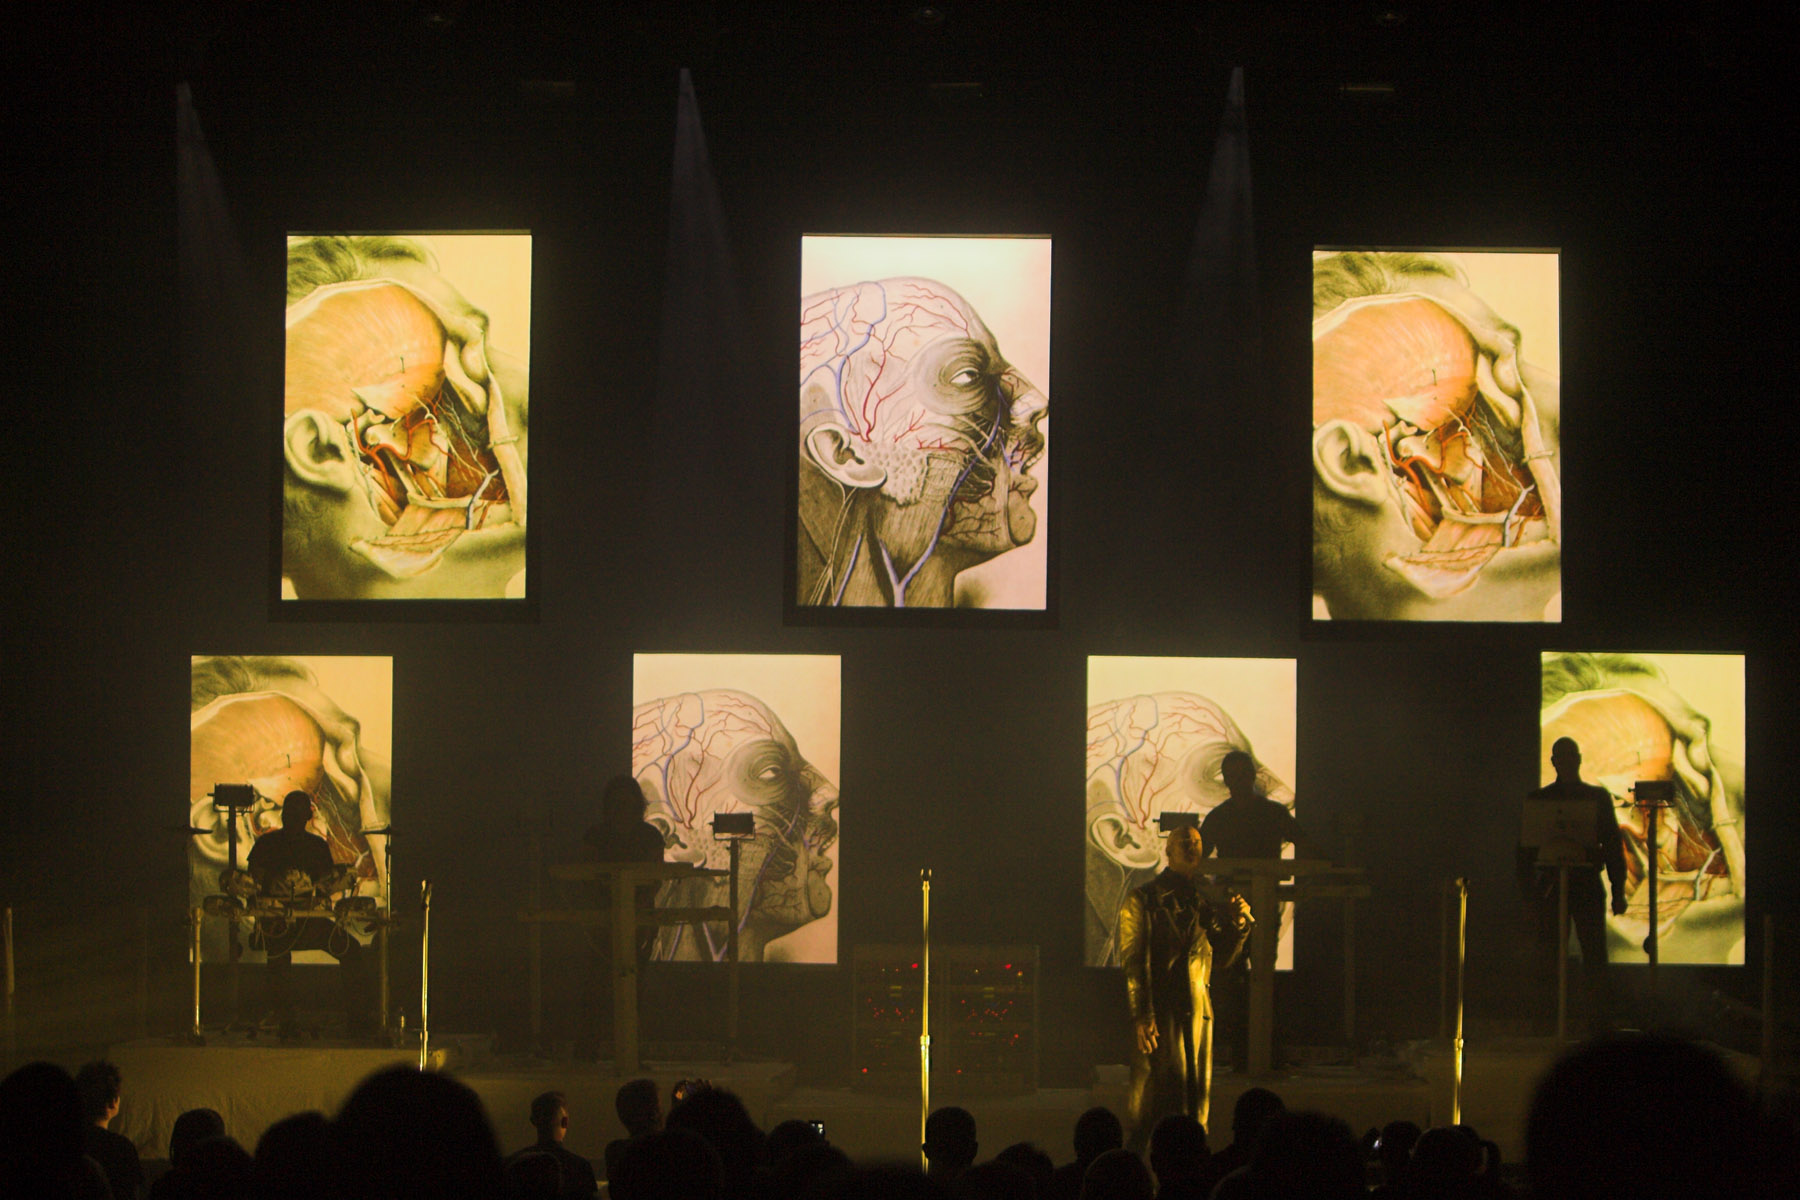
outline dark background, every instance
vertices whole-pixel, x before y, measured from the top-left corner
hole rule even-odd
[[[37,1044],[66,1047],[181,1027],[187,660],[193,652],[393,655],[397,897],[433,880],[435,1026],[516,1034],[525,1022],[521,926],[531,828],[571,842],[594,816],[599,782],[625,768],[633,652],[839,653],[843,672],[841,949],[917,936],[917,868],[932,865],[935,937],[1041,946],[1044,1082],[1068,1086],[1126,1053],[1119,978],[1080,967],[1085,657],[1094,653],[1298,658],[1299,800],[1305,824],[1330,845],[1357,819],[1376,894],[1361,910],[1362,1031],[1398,1039],[1437,1032],[1438,889],[1454,875],[1470,879],[1470,1013],[1498,1030],[1520,1015],[1521,916],[1510,873],[1519,794],[1535,784],[1540,649],[1747,654],[1750,967],[1668,970],[1675,1019],[1727,1041],[1747,1036],[1715,994],[1756,1000],[1762,915],[1795,918],[1793,395],[1787,276],[1794,205],[1776,186],[1793,132],[1767,32],[1698,10],[1658,21],[1497,5],[1114,5],[908,4],[631,5],[550,15],[528,5],[387,2],[362,5],[188,4],[171,17],[78,11],[17,63],[16,190],[36,211],[13,231],[6,314],[18,346],[4,596],[7,726],[0,898],[17,909],[23,1020]],[[975,618],[956,628],[784,621],[799,235],[807,232],[1044,233],[1056,238],[1051,443],[1056,612],[1045,628]],[[533,608],[520,619],[289,620],[271,605],[272,420],[279,413],[283,239],[290,229],[527,229],[533,233]],[[1308,623],[1309,250],[1315,245],[1560,247],[1567,537],[1561,626],[1356,628]],[[1186,270],[1231,67],[1244,66],[1258,257],[1254,387],[1179,387]],[[741,315],[698,336],[664,320],[678,69],[691,67],[718,185],[736,292],[701,296]],[[851,1015],[847,966],[747,971],[746,1043],[828,1081],[846,1069]],[[247,304],[202,309],[181,282],[174,117],[177,83],[190,83],[250,292]],[[1338,1018],[1337,917],[1302,918],[1299,972],[1284,987],[1283,1040],[1330,1041]],[[680,974],[661,981],[652,1037],[711,1021],[705,982]],[[412,984],[416,943],[401,941],[398,997]],[[232,257],[222,236],[200,255],[209,271]],[[673,389],[663,363],[703,364]]]

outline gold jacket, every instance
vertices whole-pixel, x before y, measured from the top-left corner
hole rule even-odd
[[[1134,1021],[1156,1016],[1156,1000],[1160,993],[1167,1003],[1175,980],[1185,978],[1187,999],[1195,1016],[1211,1018],[1209,982],[1215,964],[1222,969],[1234,962],[1243,949],[1249,929],[1230,919],[1230,891],[1203,879],[1193,884],[1167,869],[1150,882],[1133,890],[1120,909],[1117,930],[1118,958],[1124,969],[1130,1010]]]
[[[1147,1055],[1133,1042],[1126,1112],[1133,1127],[1132,1145],[1141,1149],[1157,1119],[1166,1112],[1185,1112],[1206,1127],[1210,1108],[1212,1015],[1209,986],[1213,965],[1228,966],[1241,953],[1249,928],[1233,919],[1229,890],[1201,879],[1193,883],[1167,869],[1150,882],[1132,891],[1119,911],[1117,934],[1119,959],[1125,974],[1129,1005],[1133,1021],[1154,1020],[1158,1047]]]

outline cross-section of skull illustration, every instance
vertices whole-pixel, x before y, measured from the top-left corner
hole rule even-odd
[[[361,895],[381,895],[385,865],[363,830],[387,826],[388,800],[385,776],[370,771],[360,744],[358,722],[315,684],[302,664],[285,659],[199,659],[193,664],[197,705],[191,713],[189,824],[209,832],[190,841],[190,899],[194,905],[220,890],[220,871],[229,864],[229,842],[224,815],[213,807],[212,791],[219,783],[248,784],[255,792],[255,806],[239,823],[238,865],[243,866],[257,837],[280,827],[282,801],[290,791],[306,792],[315,806],[309,830],[325,839],[335,862],[352,868]],[[233,678],[248,690],[216,695],[220,680]],[[209,950],[222,952],[222,930],[208,926]]]
[[[1445,619],[1542,620],[1546,594],[1556,591],[1563,517],[1554,428],[1537,393],[1548,381],[1529,379],[1519,359],[1520,335],[1433,260],[1415,255],[1401,268],[1380,271],[1378,255],[1363,255],[1358,282],[1377,278],[1383,290],[1341,298],[1316,315],[1313,327],[1313,412],[1316,488],[1315,543],[1315,567],[1315,588],[1328,593],[1335,616],[1423,616]],[[1348,578],[1360,568],[1366,574],[1378,564],[1387,580]],[[1518,579],[1542,579],[1541,587],[1511,587]],[[1380,599],[1409,590],[1415,603]],[[1315,269],[1329,271],[1339,260],[1327,260]]]
[[[768,943],[830,913],[834,896],[830,850],[838,836],[836,787],[806,760],[782,721],[759,699],[739,691],[721,689],[681,693],[635,706],[633,717],[633,771],[647,798],[646,820],[663,832],[668,860],[716,869],[728,867],[729,848],[711,833],[715,813],[753,813],[755,834],[740,844],[738,913],[740,958],[760,962]],[[658,959],[715,960],[725,957],[726,939],[717,927],[698,924],[663,928],[654,951]],[[658,903],[678,907],[725,904],[728,886],[720,879],[676,882],[665,887]]]
[[[1554,778],[1548,749],[1559,737],[1572,737],[1581,748],[1584,775],[1612,793],[1625,851],[1628,910],[1609,917],[1611,958],[1644,962],[1643,944],[1652,918],[1648,889],[1650,822],[1655,820],[1658,873],[1656,912],[1661,962],[1742,963],[1745,870],[1743,786],[1736,767],[1722,759],[1712,745],[1710,721],[1670,687],[1650,661],[1632,656],[1558,655],[1545,662],[1545,705],[1542,715],[1542,780]],[[1652,812],[1636,804],[1632,790],[1639,781],[1675,782],[1675,804]]]
[[[948,606],[956,574],[1033,540],[1039,521],[1030,501],[1039,481],[1029,473],[1044,453],[1045,397],[1005,360],[991,332],[963,298],[940,282],[919,278],[897,278],[836,288],[807,297],[802,301],[800,355],[800,507],[799,602],[806,605]]]
[[[1087,907],[1085,962],[1092,966],[1116,965],[1115,931],[1119,907],[1130,890],[1156,876],[1163,853],[1157,818],[1161,812],[1192,812],[1203,816],[1229,795],[1220,770],[1225,756],[1236,749],[1255,755],[1248,739],[1222,705],[1193,692],[1155,692],[1093,704],[1088,710],[1086,751]],[[1292,807],[1293,791],[1258,760],[1257,788],[1271,799]]]
[[[339,598],[428,596],[471,597],[495,593],[522,566],[527,492],[522,395],[509,395],[486,341],[485,318],[423,263],[399,257],[359,263],[347,251],[331,261],[355,262],[352,278],[319,286],[289,305],[287,316],[284,450],[290,475],[284,546],[284,572],[304,596]]]

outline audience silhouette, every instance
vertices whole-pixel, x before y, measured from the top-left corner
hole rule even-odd
[[[785,1120],[765,1135],[733,1092],[703,1084],[686,1089],[662,1128],[658,1089],[649,1079],[622,1086],[616,1104],[631,1136],[617,1145],[606,1193],[615,1200],[1059,1200],[1350,1200],[1368,1195],[1364,1177],[1373,1166],[1342,1120],[1315,1112],[1292,1112],[1267,1088],[1244,1092],[1234,1110],[1232,1145],[1209,1157],[1204,1130],[1190,1116],[1165,1116],[1150,1137],[1149,1163],[1124,1147],[1121,1121],[1105,1107],[1087,1110],[1074,1123],[1075,1160],[1058,1169],[1038,1147],[1021,1141],[979,1164],[976,1118],[960,1106],[939,1107],[926,1122],[927,1173],[910,1166],[857,1165],[811,1121]],[[251,1156],[230,1136],[218,1111],[197,1108],[180,1114],[169,1141],[170,1168],[149,1189],[153,1200],[397,1200],[402,1197],[528,1200],[597,1194],[593,1175],[564,1168],[565,1093],[545,1092],[531,1106],[539,1141],[502,1163],[490,1119],[470,1088],[441,1074],[394,1066],[364,1079],[334,1118],[301,1112],[269,1126]],[[1527,1123],[1525,1172],[1531,1200],[1654,1200],[1658,1197],[1758,1197],[1790,1194],[1799,1168],[1792,1096],[1776,1093],[1766,1114],[1717,1051],[1668,1036],[1614,1035],[1581,1046],[1550,1068],[1536,1089]],[[53,1063],[34,1061],[0,1080],[0,1197],[94,1200],[118,1196],[99,1160],[84,1150],[87,1129],[117,1104],[117,1073],[91,1063],[78,1080]],[[1367,1157],[1380,1162],[1378,1194],[1386,1200],[1508,1200],[1519,1193],[1506,1177],[1498,1145],[1465,1124],[1429,1129],[1397,1120],[1367,1136]],[[1660,1104],[1677,1115],[1653,1121],[1637,1115]],[[142,1194],[128,1178],[123,1194]]]

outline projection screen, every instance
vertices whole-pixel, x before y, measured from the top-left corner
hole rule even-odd
[[[211,796],[219,784],[248,785],[254,790],[254,808],[237,817],[237,864],[244,865],[257,837],[281,826],[281,802],[290,791],[306,791],[315,805],[309,831],[325,838],[335,862],[352,868],[358,896],[380,897],[385,885],[385,833],[364,834],[391,826],[392,660],[386,657],[195,656],[191,659],[190,828],[209,831],[189,839],[189,908],[202,906],[208,896],[222,894],[220,873],[231,864],[227,820]],[[208,961],[225,961],[228,923],[208,918],[203,927],[203,954]],[[295,962],[332,961],[323,951],[300,951]],[[261,949],[245,949],[246,961],[262,961]]]
[[[290,600],[518,599],[525,595],[531,264],[531,239],[527,234],[416,235],[314,235],[289,237],[284,415],[282,429],[282,596]]]
[[[1043,237],[807,237],[802,239],[796,606],[1044,610],[1047,605],[1047,418],[1051,297],[1051,240]]]
[[[1577,653],[1557,652],[1542,655],[1541,783],[1554,779],[1550,750],[1557,739],[1570,736],[1580,747],[1582,778],[1611,792],[1623,842],[1627,879],[1627,911],[1622,915],[1608,914],[1608,959],[1614,962],[1648,962],[1643,946],[1651,917],[1648,889],[1648,821],[1630,791],[1638,781],[1674,781],[1676,802],[1656,816],[1659,882],[1656,900],[1659,963],[1736,964],[1744,963],[1745,829],[1744,763],[1745,729],[1744,659],[1737,655]]]
[[[1118,910],[1131,890],[1153,879],[1165,866],[1157,816],[1163,811],[1208,813],[1228,796],[1219,770],[1226,753],[1237,749],[1250,753],[1258,764],[1258,789],[1293,811],[1296,749],[1296,664],[1290,659],[1139,657],[1089,657],[1088,662],[1088,708],[1086,754],[1086,887],[1084,961],[1087,966],[1117,966],[1115,935]],[[1282,906],[1277,968],[1292,968],[1292,905]]]
[[[642,654],[634,656],[632,769],[647,798],[646,820],[664,835],[665,860],[723,871],[729,865],[729,846],[712,833],[712,817],[722,813],[754,813],[754,835],[741,843],[739,874],[739,955],[743,962],[836,963],[838,954],[835,855],[839,834],[840,669],[838,656],[695,654]],[[716,961],[726,958],[726,932],[718,923],[660,926],[653,953],[661,961]],[[728,904],[727,880],[706,878],[666,883],[657,894],[658,906],[684,908]]]
[[[1561,620],[1562,508],[1559,393],[1558,256],[1555,252],[1317,250],[1313,261],[1313,616],[1319,620],[1546,622]]]

